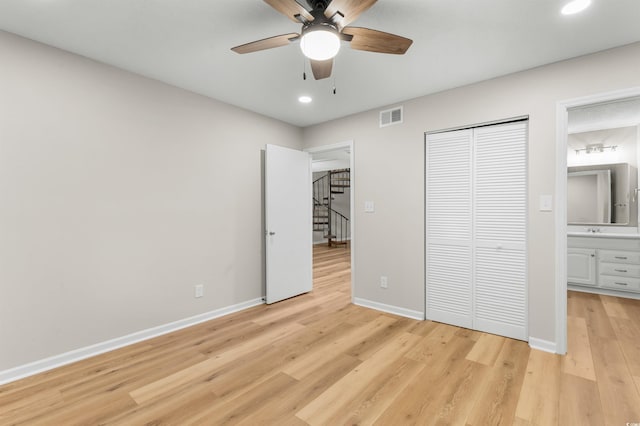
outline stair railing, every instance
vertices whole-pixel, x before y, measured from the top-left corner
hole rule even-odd
[[[332,208],[332,196],[335,194],[340,194],[344,193],[344,189],[350,187],[349,176],[349,169],[338,170],[330,171],[325,175],[313,181],[313,231],[323,231],[323,237],[327,239],[329,246],[340,245],[345,245],[350,237],[350,232],[349,219]]]

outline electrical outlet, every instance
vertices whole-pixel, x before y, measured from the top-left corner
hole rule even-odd
[[[203,297],[204,293],[204,286],[201,284],[197,285],[195,285],[195,295],[194,293],[195,298],[198,298]]]
[[[380,279],[380,287],[384,289],[387,289],[388,287],[388,278],[385,276],[381,276]]]

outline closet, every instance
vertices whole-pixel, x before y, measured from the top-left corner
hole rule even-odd
[[[512,122],[426,135],[426,171],[425,178],[426,200],[426,315],[427,319],[528,341],[526,229],[527,221],[527,120]]]

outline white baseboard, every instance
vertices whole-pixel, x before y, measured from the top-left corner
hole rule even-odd
[[[529,338],[529,346],[533,349],[551,353],[556,353],[556,343],[551,341],[530,337]]]
[[[377,310],[384,312],[393,314],[413,319],[420,320],[424,320],[424,314],[423,312],[411,310],[394,306],[372,301],[360,298],[354,297],[352,302],[356,305]]]
[[[74,350],[0,372],[0,385],[11,382],[46,371],[110,351],[185,328],[223,316],[259,305],[264,303],[262,297],[237,304],[158,326],[92,345]]]
[[[625,292],[623,291],[609,290],[604,288],[596,287],[585,287],[577,285],[568,284],[568,290],[587,293],[604,295],[618,297],[640,300],[640,294],[638,293]]]

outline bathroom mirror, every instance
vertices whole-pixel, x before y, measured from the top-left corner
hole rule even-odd
[[[611,171],[607,169],[605,170],[568,171],[568,222],[571,224],[609,224],[612,222],[611,207]]]
[[[567,201],[567,218],[569,225],[598,225],[638,227],[638,166],[640,162],[640,96],[582,106],[568,110],[567,164],[568,168]]]
[[[569,224],[582,225],[602,225],[637,226],[637,197],[635,193],[637,172],[635,168],[626,163],[614,164],[568,167],[568,185],[567,189],[568,205],[567,215]]]

